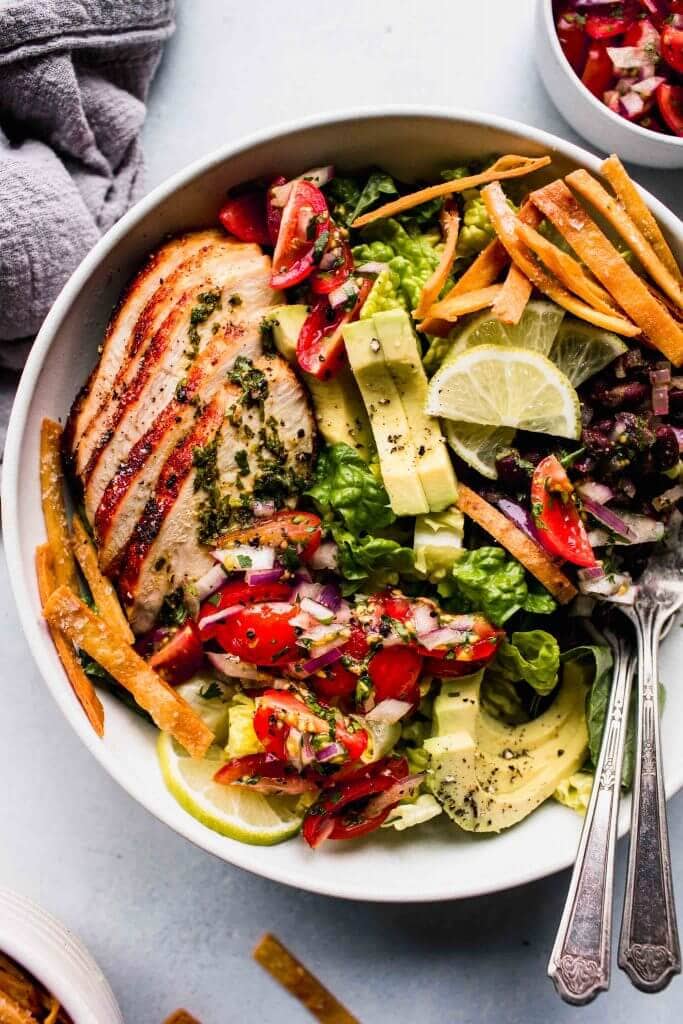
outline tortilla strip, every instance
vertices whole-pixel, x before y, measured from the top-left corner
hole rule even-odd
[[[683,332],[665,308],[651,295],[642,279],[636,274],[579,204],[563,181],[557,181],[533,193],[531,199],[555,225],[583,261],[625,311],[642,330],[645,337],[677,366],[683,362]]]
[[[323,1024],[360,1024],[357,1018],[350,1013],[272,934],[265,934],[252,952],[254,959],[295,998],[299,1000],[312,1016]]]
[[[42,506],[48,540],[52,553],[55,576],[59,585],[66,585],[77,593],[79,587],[76,566],[72,550],[64,494],[64,480],[61,461],[61,444],[62,428],[57,422],[44,418],[41,425],[40,446],[40,477]]]
[[[451,212],[445,218],[445,242],[438,266],[425,284],[421,292],[418,304],[413,314],[414,318],[423,318],[427,313],[429,309],[437,300],[441,291],[447,280],[455,258],[460,224],[460,218],[457,212]]]
[[[554,278],[550,277],[536,262],[533,256],[520,241],[517,234],[517,227],[519,220],[510,208],[498,183],[493,183],[482,190],[482,195],[488,212],[500,239],[513,260],[527,276],[537,288],[558,304],[575,315],[599,327],[627,336],[635,336],[641,333],[639,328],[617,314],[607,315],[592,308],[573,295]]]
[[[164,1022],[164,1024],[199,1024],[201,1023],[186,1010],[181,1008],[172,1013]]]
[[[99,614],[125,642],[132,645],[135,639],[121,606],[111,581],[103,575],[99,567],[96,550],[79,516],[74,514],[72,521],[73,541],[73,550],[87,582]]]
[[[510,262],[507,252],[498,239],[494,238],[478,255],[472,264],[458,280],[450,291],[444,296],[442,301],[457,295],[487,287],[496,281],[505,267]],[[429,317],[419,327],[424,333],[445,336],[450,332],[452,325],[447,321]]]
[[[100,738],[104,735],[104,709],[91,681],[86,675],[76,652],[67,638],[53,624],[48,624],[53,643],[64,668],[72,689],[94,730]],[[52,554],[49,544],[43,544],[36,549],[35,558],[38,587],[41,604],[43,611],[51,595],[56,588],[57,583],[53,569]]]
[[[434,304],[429,311],[429,316],[453,322],[463,315],[481,310],[492,305],[501,293],[503,288],[503,284],[496,284],[485,288],[444,299]]]
[[[66,634],[75,646],[85,651],[126,689],[130,692],[141,707],[148,712],[159,728],[170,733],[187,751],[192,757],[203,757],[214,738],[213,734],[184,699],[155,673],[133,648],[124,643],[113,629],[65,586],[56,589],[47,602],[44,611],[47,621]]]
[[[611,316],[616,312],[610,301],[610,296],[599,284],[588,277],[580,263],[551,242],[534,229],[520,222],[517,227],[518,236],[539,258],[564,286],[581,298],[594,308]]]
[[[679,306],[683,306],[683,296],[679,282],[661,261],[652,247],[616,199],[608,194],[601,184],[582,168],[566,176],[565,180],[585,199],[589,201],[615,229],[628,245],[649,275],[669,298]]]
[[[577,591],[573,584],[542,549],[499,511],[464,484],[459,483],[457,503],[458,508],[489,533],[511,554],[562,604],[566,604],[576,595]]]
[[[510,266],[502,291],[492,308],[493,315],[501,322],[508,325],[514,325],[518,323],[531,296],[533,288],[532,283],[513,261]],[[537,227],[542,219],[539,213],[531,203],[525,202],[521,208],[519,217],[521,221],[533,227]]]
[[[550,164],[551,158],[547,156],[532,158],[513,155],[508,155],[500,158],[489,168],[481,173],[427,187],[392,201],[362,215],[353,222],[351,227],[355,229],[360,228],[376,220],[392,216],[437,198],[462,192],[492,181],[525,176]]]
[[[0,990],[0,1024],[38,1024],[38,1019],[31,1013]]]
[[[656,220],[617,155],[612,155],[601,165],[601,172],[611,185],[625,210],[667,269],[680,284],[683,280],[683,275],[671,250]]]

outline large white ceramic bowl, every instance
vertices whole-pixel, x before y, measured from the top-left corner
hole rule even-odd
[[[550,96],[562,115],[573,128],[602,152],[619,154],[623,160],[646,166],[666,169],[683,168],[683,138],[657,133],[630,122],[612,111],[585,87],[567,60],[559,43],[553,13],[553,0],[537,0],[534,51],[539,73]]]
[[[154,815],[207,851],[256,873],[309,890],[345,897],[389,901],[414,901],[464,897],[517,885],[568,866],[573,858],[580,828],[579,816],[555,804],[547,804],[520,825],[497,837],[471,837],[441,819],[401,836],[382,832],[360,842],[331,844],[314,853],[299,839],[271,848],[247,847],[216,834],[189,817],[166,791],[157,766],[154,731],[115,700],[106,696],[106,738],[98,741],[74,699],[41,617],[33,563],[35,546],[44,540],[38,477],[39,427],[43,415],[63,418],[94,361],[106,321],[123,285],[144,256],[167,233],[212,222],[227,188],[245,180],[276,173],[293,174],[315,165],[334,163],[343,170],[378,164],[406,179],[435,176],[440,168],[493,152],[552,153],[554,174],[565,173],[581,164],[596,172],[599,162],[588,153],[543,132],[491,116],[442,110],[389,110],[329,116],[270,131],[225,146],[170,179],[141,201],[100,241],[70,279],[51,310],[34,345],[19,388],[8,433],[3,479],[3,519],[10,576],[26,637],[51,693],[83,742],[119,783]],[[679,739],[683,710],[683,688],[675,685],[675,661],[683,657],[683,636],[675,629],[664,656],[662,678],[669,686],[664,728],[668,793],[683,785],[683,747]],[[683,231],[677,218],[651,197],[647,199],[679,255],[683,255]]]
[[[124,1024],[123,1017],[108,982],[97,964],[82,943],[63,925],[48,913],[24,897],[9,890],[0,888],[0,950],[25,968],[57,998],[76,1024]]]

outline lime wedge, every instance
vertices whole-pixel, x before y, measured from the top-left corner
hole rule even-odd
[[[231,786],[214,783],[213,776],[225,759],[224,751],[218,746],[211,747],[205,759],[197,760],[190,758],[168,733],[160,733],[157,749],[162,775],[169,791],[186,811],[205,826],[225,836],[252,845],[274,845],[294,836],[300,829],[301,817],[295,810],[299,797],[265,796],[244,786]]]
[[[507,427],[495,427],[458,421],[444,420],[443,427],[448,442],[457,455],[471,467],[489,479],[497,479],[497,472],[495,461],[497,454],[502,450],[511,447],[515,434],[515,430]]]
[[[616,358],[628,350],[628,346],[615,334],[601,329],[572,317],[567,317],[560,327],[549,354],[549,358],[568,378],[575,388],[605,367]]]
[[[426,410],[429,414],[446,419],[546,433],[578,440],[581,430],[579,397],[568,379],[549,359],[537,352],[512,346],[492,345],[478,345],[460,353],[440,369],[430,382]]]
[[[461,352],[476,345],[487,344],[511,345],[540,352],[544,355],[548,355],[564,317],[564,310],[554,303],[542,300],[529,302],[518,324],[511,326],[504,325],[487,311],[477,316],[451,334],[454,343],[442,365],[448,363]]]

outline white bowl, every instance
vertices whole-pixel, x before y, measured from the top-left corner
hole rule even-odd
[[[7,889],[0,889],[0,950],[25,968],[57,998],[76,1024],[124,1024],[123,1017],[108,982],[95,961],[80,941],[67,928],[45,911],[27,899]]]
[[[612,111],[586,88],[567,60],[560,45],[554,21],[552,0],[537,0],[534,50],[539,73],[550,96],[562,115],[576,131],[604,153],[618,153],[623,160],[650,167],[670,169],[683,167],[683,138],[661,134],[632,123]]]
[[[490,152],[553,153],[555,173],[566,173],[580,164],[595,172],[600,164],[594,156],[549,134],[491,116],[445,110],[393,109],[328,116],[265,132],[228,145],[176,175],[137,204],[93,249],[66,285],[46,319],[30,355],[15,402],[6,444],[2,504],[9,573],[26,637],[50,691],[84,743],[114,778],[155,816],[209,852],[256,873],[306,889],[343,897],[392,901],[413,901],[463,897],[516,885],[567,867],[573,860],[580,828],[580,817],[556,804],[547,804],[515,828],[495,838],[471,837],[444,820],[399,835],[382,833],[354,843],[328,844],[323,851],[311,852],[300,839],[272,848],[249,847],[215,834],[190,817],[166,791],[157,765],[154,731],[114,699],[102,696],[106,707],[106,733],[102,742],[95,736],[71,692],[41,616],[34,569],[34,548],[45,539],[38,480],[39,429],[42,416],[64,417],[95,359],[104,326],[124,283],[141,259],[168,232],[212,222],[228,187],[258,176],[299,173],[304,168],[333,162],[346,170],[377,163],[405,178],[436,176],[439,168]],[[683,745],[677,739],[683,716],[683,688],[671,684],[663,723],[668,793],[683,785]],[[675,248],[683,255],[683,230],[679,221],[654,198],[647,199]],[[662,679],[673,683],[675,658],[683,659],[683,635],[675,629],[664,658]]]

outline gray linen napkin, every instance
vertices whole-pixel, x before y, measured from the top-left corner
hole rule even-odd
[[[143,160],[139,134],[144,119],[147,91],[160,59],[164,41],[174,32],[174,0],[22,0],[4,6],[0,0],[0,447],[1,451],[13,393],[32,339],[64,282],[96,241],[143,192]]]

